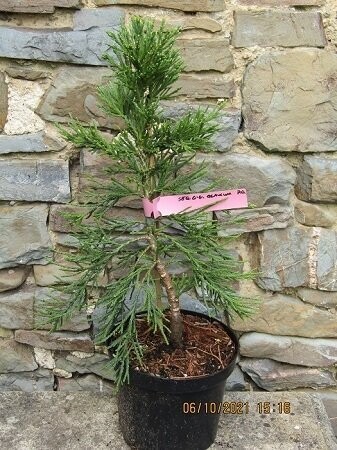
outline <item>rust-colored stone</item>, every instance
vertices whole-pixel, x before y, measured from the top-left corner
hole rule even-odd
[[[190,12],[198,11],[207,12],[224,11],[224,1],[222,0],[156,0],[96,0],[96,5],[98,6],[119,4],[143,6],[158,7],[181,10],[183,11]]]
[[[5,80],[5,74],[2,72],[0,72],[0,131],[2,131],[3,130],[7,119],[8,109],[8,88],[7,84]]]

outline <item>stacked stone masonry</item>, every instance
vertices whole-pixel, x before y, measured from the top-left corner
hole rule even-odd
[[[256,282],[241,283],[241,293],[261,297],[261,308],[252,320],[231,322],[240,335],[241,360],[227,385],[228,389],[318,389],[332,402],[337,388],[337,112],[337,20],[332,0],[127,0],[14,0],[0,1],[0,52],[0,390],[92,390],[111,389],[113,376],[105,367],[107,358],[104,348],[95,347],[91,335],[93,326],[85,311],[65,323],[62,329],[50,334],[37,318],[38,306],[53,294],[52,286],[65,274],[56,261],[52,262],[53,248],[76,250],[77,243],[62,212],[83,210],[88,172],[103,180],[107,160],[84,150],[78,151],[62,140],[54,126],[56,122],[68,123],[70,115],[84,122],[94,122],[112,138],[123,124],[106,116],[99,107],[96,86],[108,82],[111,73],[101,55],[108,49],[107,31],[115,30],[133,14],[168,20],[169,26],[179,26],[182,31],[178,43],[185,61],[185,71],[176,85],[181,89],[175,100],[163,104],[166,116],[174,118],[198,106],[211,106],[227,100],[220,119],[220,129],[214,140],[214,152],[199,154],[193,164],[208,160],[210,168],[201,188],[220,174],[228,178],[230,187],[246,186],[253,209],[232,211],[231,216],[218,211],[219,237],[242,233],[234,245],[236,254],[260,272]],[[113,211],[114,217],[143,217],[139,202],[130,202]],[[230,218],[245,218],[242,224],[228,224]],[[101,286],[108,281],[102,274]]]

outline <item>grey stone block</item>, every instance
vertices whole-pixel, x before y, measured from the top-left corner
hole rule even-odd
[[[78,392],[82,391],[109,394],[114,390],[114,384],[106,380],[103,380],[97,376],[93,374],[88,374],[90,375],[78,376],[72,378],[66,379],[62,378],[58,378],[58,390],[62,392]],[[118,448],[124,448],[119,446],[118,446]]]
[[[208,310],[206,306],[198,300],[190,295],[186,293],[183,293],[179,298],[181,308],[189,311],[196,312],[208,315]]]
[[[337,67],[337,56],[329,51],[316,49],[298,48],[291,50],[265,52],[246,67],[242,91],[243,97],[243,112],[245,128],[245,136],[261,145],[264,150],[272,152],[309,152],[336,151],[337,147],[334,124],[337,119],[337,111],[335,91],[334,87]]]
[[[104,65],[99,56],[106,50],[106,46],[102,46],[102,41],[104,42],[105,33],[99,30],[92,30],[88,32],[80,31],[30,31],[6,27],[0,27],[0,57],[26,59],[73,63],[78,64]]]
[[[0,374],[0,391],[21,391],[25,392],[48,391],[53,391],[54,385],[54,377],[51,371],[41,369],[31,372],[10,373],[6,374]],[[1,445],[4,445],[3,441]]]
[[[185,15],[179,16],[174,15],[165,17],[166,24],[170,26],[179,28],[183,31],[192,30],[201,30],[213,33],[221,32],[222,26],[220,22],[216,20],[209,17],[202,16],[196,15]],[[160,15],[155,19],[155,23],[160,24],[161,20]]]
[[[30,287],[24,290],[17,290],[10,292],[0,293],[0,326],[5,328],[12,329],[22,328],[23,329],[32,329],[34,325],[33,311],[34,303],[34,289]]]
[[[0,339],[0,374],[3,373],[18,372],[31,371],[37,369],[38,367],[34,358],[32,349],[27,346],[20,344],[16,342],[12,339]]]
[[[30,267],[25,267],[21,268],[19,267],[17,268],[4,269],[0,270],[0,293],[14,289],[22,285],[28,276],[30,271]]]
[[[241,122],[241,111],[231,108],[224,111],[220,116],[219,120],[220,130],[216,133],[214,137],[214,141],[215,147],[218,151],[223,152],[230,150],[235,140],[239,134],[239,130]]]
[[[227,379],[225,385],[225,391],[244,391],[249,390],[249,383],[245,380],[244,375],[239,366],[237,365],[236,365],[232,373]]]
[[[54,233],[55,241],[56,243],[65,247],[77,248],[81,247],[80,246],[79,240],[75,237],[65,233]]]
[[[10,58],[28,59],[58,62],[67,62],[77,64],[96,65],[101,66],[107,63],[100,57],[108,48],[109,39],[106,32],[115,30],[118,25],[124,16],[122,10],[118,8],[108,8],[97,10],[84,10],[75,13],[74,18],[75,31],[53,30],[51,29],[47,30],[16,28],[2,26],[0,29],[0,56]]]
[[[182,73],[178,81],[172,86],[176,89],[179,89],[177,95],[183,95],[188,97],[197,99],[214,98],[218,99],[235,97],[235,84],[233,78],[220,74],[186,73]]]
[[[82,0],[12,0],[8,1],[4,0],[0,0],[0,11],[32,13],[52,13],[55,11],[55,7],[72,8],[79,8],[82,4]]]
[[[17,60],[13,60],[8,67],[5,68],[5,71],[10,77],[25,80],[34,81],[51,77],[51,67],[47,67],[41,68],[36,67],[34,63],[31,66],[27,61]]]
[[[20,161],[16,160],[8,161],[1,160],[0,163],[0,200],[11,200],[34,201],[66,203],[71,199],[69,176],[69,162],[60,160],[45,160],[34,161],[30,160]]]
[[[337,361],[337,339],[315,339],[285,336],[274,336],[269,334],[259,333],[247,333],[240,337],[240,351],[241,355],[254,358],[268,358],[285,363],[311,367],[326,367],[333,366]]]
[[[297,172],[298,175],[295,190],[296,194],[300,199],[311,202],[318,202],[337,203],[337,160],[325,157],[306,155],[302,164],[298,167]]]
[[[48,232],[46,223],[47,221],[48,209],[47,205],[28,205],[26,206],[16,206],[12,207],[2,206],[0,208],[0,268],[15,267],[19,265],[34,264],[47,264],[47,258],[51,256],[51,241]]]
[[[280,230],[267,230],[259,234],[259,240],[260,246],[257,250],[261,256],[260,263],[260,270],[261,274],[257,281],[258,285],[265,290],[274,291],[280,291],[287,287],[293,287],[306,286],[310,285],[309,267],[308,263],[309,259],[309,248],[312,238],[312,231],[309,227],[295,226]]]
[[[53,350],[64,350],[75,351],[90,352],[94,350],[94,346],[88,333],[83,333],[59,332],[50,333],[46,331],[39,331],[17,330],[15,333],[15,341],[27,344],[36,347]]]
[[[337,259],[337,235],[336,231],[318,227],[312,228],[297,225],[279,231],[267,230],[261,233],[258,238],[260,243],[260,261],[261,275],[257,281],[258,285],[264,289],[272,291],[280,291],[285,288],[307,287],[327,291],[337,291],[336,269]]]
[[[282,0],[282,6],[319,6],[324,4],[326,0]],[[242,5],[255,6],[280,6],[280,1],[278,0],[238,0],[238,4]]]
[[[113,8],[101,8],[97,9],[87,8],[75,12],[73,22],[73,30],[76,31],[80,30],[81,31],[89,30],[93,28],[104,28],[109,29],[118,27],[121,23],[124,18],[124,10],[120,8],[115,7]]]
[[[223,11],[224,5],[222,0],[195,0],[192,2],[188,0],[137,0],[137,6],[147,6],[156,7],[171,8],[188,12],[195,12],[199,11],[204,12],[208,12]],[[95,0],[96,6],[109,5],[119,4],[128,5],[135,5],[135,0]]]
[[[268,229],[277,229],[286,228],[289,224],[293,217],[292,207],[277,205],[270,205],[260,208],[244,209],[232,210],[227,213],[219,211],[214,213],[218,220],[218,235],[222,237],[250,232],[255,232]],[[243,223],[235,223],[236,220],[243,220]]]
[[[95,119],[100,126],[105,127],[114,128],[115,121],[105,116],[98,106],[97,95],[97,87],[106,82],[111,75],[111,71],[105,68],[75,67],[65,67],[60,70],[53,83],[43,98],[37,110],[38,114],[44,119],[49,121],[66,122],[70,121],[70,115],[85,123]]]
[[[226,73],[233,69],[234,65],[234,60],[229,48],[229,39],[198,39],[178,39],[177,42],[182,57],[185,65],[184,72],[195,72],[211,70]]]
[[[64,148],[66,144],[60,141],[53,138],[48,137],[42,132],[37,133],[33,133],[21,135],[0,135],[0,154],[17,153],[33,153],[37,152],[58,151]]]
[[[330,292],[320,291],[316,289],[301,288],[297,290],[297,296],[301,299],[306,303],[309,303],[315,306],[324,307],[330,309],[337,307],[337,292]]]
[[[326,227],[333,227],[337,222],[337,204],[316,204],[300,201],[302,200],[295,199],[295,204],[294,202],[295,209],[294,211],[296,220],[300,223],[307,226]],[[311,187],[313,186],[314,180],[311,180]],[[333,194],[330,190],[329,195]],[[309,185],[309,192],[311,191]],[[323,178],[321,181],[323,182]]]
[[[292,192],[296,177],[295,172],[287,162],[278,158],[265,158],[260,156],[239,154],[203,154],[199,153],[195,158],[191,166],[197,165],[204,161],[208,164],[209,170],[203,181],[197,184],[192,187],[193,191],[199,192],[199,189],[206,189],[216,179],[220,176],[227,180],[226,186],[223,186],[224,189],[246,188],[248,193],[248,201],[257,207],[261,207],[266,205],[279,204],[284,205],[289,203],[289,199]]]
[[[111,370],[107,366],[107,364],[110,359],[107,355],[101,354],[96,353],[95,355],[85,358],[80,358],[73,355],[69,355],[62,357],[56,359],[56,367],[71,373],[88,374],[92,373],[106,379],[114,381],[115,377]]]
[[[309,387],[316,388],[337,386],[337,382],[332,372],[316,368],[304,367],[296,365],[284,364],[268,359],[258,359],[244,358],[239,363],[242,370],[250,376],[257,385],[263,389],[270,391],[285,390],[294,389],[302,387]]]
[[[256,46],[269,47],[273,46],[294,47],[302,46],[325,47],[326,41],[322,20],[320,13],[314,12],[299,12],[277,11],[270,10],[262,11],[244,11],[237,10],[234,15],[235,21],[232,43],[235,47],[247,47]]]
[[[317,249],[317,258],[316,279],[313,286],[309,284],[309,287],[316,287],[324,291],[337,291],[337,280],[336,276],[337,258],[337,233],[335,230],[319,229],[315,230],[320,230],[318,238]]]
[[[242,320],[237,318],[230,324],[235,330],[244,331],[253,331],[275,335],[292,336],[297,336],[311,338],[336,338],[337,334],[337,314],[332,309],[328,310],[314,307],[310,304],[306,304],[301,300],[288,295],[278,294],[264,294],[261,299],[261,303],[256,314],[248,319]]]

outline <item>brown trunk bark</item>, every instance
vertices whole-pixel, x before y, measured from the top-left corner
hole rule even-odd
[[[152,235],[148,237],[150,244],[151,249],[155,257],[155,269],[158,273],[160,277],[160,281],[164,288],[167,294],[170,310],[170,330],[171,332],[170,337],[170,341],[173,346],[180,349],[183,345],[183,322],[179,304],[179,300],[176,295],[175,291],[170,274],[167,271],[165,266],[160,259],[157,253],[157,247],[155,237]]]
[[[156,294],[156,302],[157,306],[159,309],[163,309],[162,296],[162,288],[160,276],[157,270],[158,269],[153,269],[153,278],[155,282]]]
[[[179,305],[179,300],[176,296],[175,292],[170,275],[166,270],[164,266],[159,259],[157,259],[156,268],[160,276],[168,297],[168,300],[171,314],[170,321],[170,329],[171,333],[170,337],[170,341],[174,347],[179,348],[183,347],[183,323]]]

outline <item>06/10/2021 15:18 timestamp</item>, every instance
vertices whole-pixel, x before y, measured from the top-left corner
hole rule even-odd
[[[256,403],[244,402],[186,402],[182,404],[182,410],[184,414],[238,414],[238,415],[254,413],[261,414],[293,414],[290,402],[279,402],[275,403],[269,402],[260,402]]]

